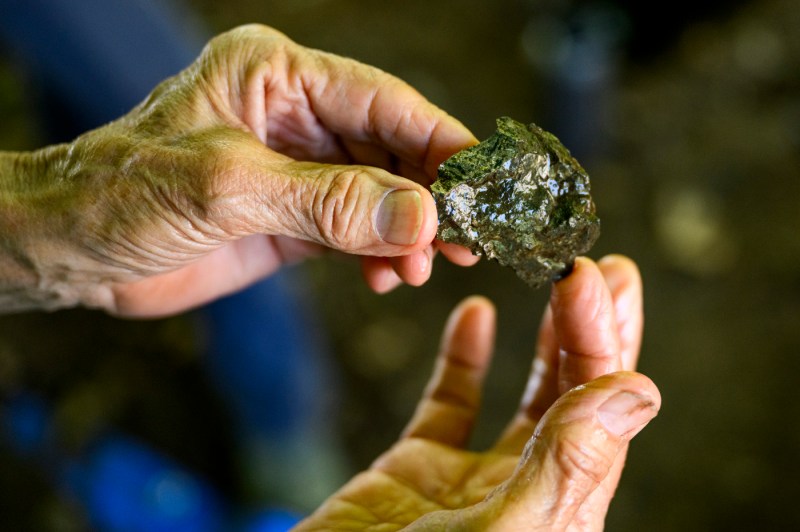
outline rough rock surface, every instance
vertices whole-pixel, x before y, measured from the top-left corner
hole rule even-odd
[[[431,187],[437,206],[439,218],[438,239],[465,246],[477,255],[483,255],[513,269],[529,286],[538,287],[569,272],[576,256],[589,250],[599,235],[599,223],[591,197],[588,175],[555,136],[532,124],[526,126],[507,117],[497,119],[497,133],[479,144],[456,153],[439,167],[437,180]]]

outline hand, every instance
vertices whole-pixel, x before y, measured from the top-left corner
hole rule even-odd
[[[399,442],[324,503],[314,514],[299,524],[297,530],[368,530],[600,530],[622,470],[628,441],[655,416],[661,403],[657,388],[645,376],[631,372],[636,364],[642,329],[641,284],[635,264],[621,256],[610,256],[596,264],[587,259],[579,259],[572,274],[554,285],[551,302],[543,318],[533,368],[518,412],[492,448],[482,453],[464,450],[478,409],[481,385],[489,363],[494,338],[494,309],[488,300],[478,297],[468,298],[455,309],[446,327],[434,375],[415,414]]]
[[[452,153],[476,142],[467,129],[398,79],[355,61],[302,47],[275,30],[261,26],[245,26],[214,38],[191,67],[158,86],[148,99],[123,118],[80,137],[71,143],[18,157],[13,168],[25,174],[10,182],[22,184],[4,197],[19,197],[20,213],[5,220],[10,227],[28,227],[10,255],[23,257],[19,264],[30,264],[37,288],[45,292],[50,307],[82,304],[129,316],[148,316],[175,313],[238,289],[290,263],[329,249],[365,256],[362,269],[369,286],[382,293],[403,282],[418,286],[430,276],[437,215],[433,200],[426,187],[435,177],[437,165]],[[448,246],[445,255],[462,265],[476,261],[465,249]]]

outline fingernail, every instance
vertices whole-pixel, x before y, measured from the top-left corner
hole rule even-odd
[[[423,213],[421,196],[416,190],[396,190],[386,195],[379,208],[376,221],[376,229],[383,241],[396,245],[412,245],[417,241],[422,223]]]
[[[618,267],[613,266],[617,259],[612,256],[606,256],[598,262],[598,265],[604,266],[603,270],[603,274],[606,283],[611,293],[614,294],[629,282],[629,274]]]
[[[425,274],[430,270],[431,264],[431,257],[429,253],[430,248],[420,253],[419,260],[417,264],[419,274]]]
[[[599,421],[608,431],[617,436],[622,436],[634,431],[638,432],[655,416],[656,412],[652,399],[646,396],[624,391],[619,392],[608,399],[599,407],[597,415]]]
[[[563,270],[555,274],[552,278],[552,282],[557,282],[564,279],[570,275],[573,271],[575,267],[575,262],[573,261],[566,264]]]

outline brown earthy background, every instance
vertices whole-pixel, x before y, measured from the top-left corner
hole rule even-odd
[[[400,76],[483,137],[492,132],[494,119],[504,114],[554,130],[588,169],[604,232],[591,257],[618,251],[639,262],[645,282],[646,328],[640,369],[661,386],[663,413],[635,440],[621,486],[608,518],[609,531],[787,530],[800,528],[796,498],[799,492],[800,398],[796,390],[800,371],[800,4],[793,0],[697,3],[577,3],[532,0],[371,2],[363,0],[189,1],[212,33],[246,22],[260,22],[276,27],[300,43],[355,58]],[[233,493],[237,484],[228,415],[208,385],[189,316],[149,322],[118,321],[93,312],[79,310],[0,318],[0,387],[7,391],[23,384],[43,390],[55,400],[66,446],[78,447],[100,426],[113,422],[157,445]],[[462,270],[439,260],[430,283],[377,297],[362,286],[355,262],[320,260],[307,265],[313,295],[331,337],[340,392],[334,415],[349,474],[362,468],[393,441],[412,411],[430,370],[441,327],[450,309],[467,294],[482,293],[496,302],[499,314],[499,340],[474,447],[488,444],[511,415],[523,387],[547,290],[533,292],[493,262]],[[41,530],[76,530],[85,525],[80,509],[58,497],[33,465],[0,449],[0,518]],[[0,58],[0,149],[30,149],[41,145],[28,84],[8,59]],[[581,52],[580,17],[589,17],[599,32]]]

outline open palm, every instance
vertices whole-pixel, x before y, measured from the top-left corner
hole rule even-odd
[[[597,264],[580,258],[572,275],[555,285],[552,301],[543,319],[533,369],[518,411],[491,449],[480,453],[465,450],[480,401],[480,389],[490,361],[495,327],[494,309],[487,299],[472,296],[454,310],[444,333],[436,370],[415,414],[400,440],[366,471],[358,475],[297,527],[303,530],[600,530],[624,464],[627,442],[656,414],[660,403],[658,391],[648,378],[630,371],[635,366],[642,332],[641,286],[636,267],[628,260],[614,255]]]

